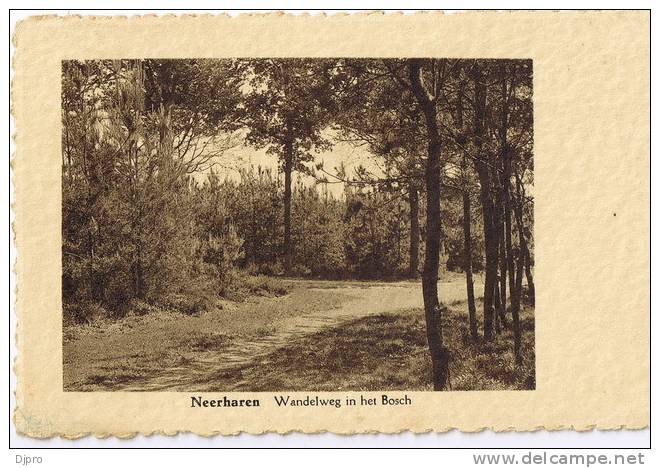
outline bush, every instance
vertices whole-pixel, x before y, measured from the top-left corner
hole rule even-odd
[[[252,294],[258,295],[275,296],[279,296],[287,294],[290,289],[290,285],[283,281],[282,279],[268,276],[246,276],[242,278],[243,287]]]
[[[70,302],[64,302],[63,307],[63,322],[65,326],[72,325],[89,324],[98,320],[109,318],[112,314],[100,304],[95,302],[78,302],[74,303]]]
[[[242,273],[246,276],[258,276],[262,275],[271,276],[280,276],[284,274],[283,262],[279,261],[274,261],[257,264],[253,263],[247,264],[245,268],[242,269]]]
[[[137,315],[146,315],[151,313],[159,311],[157,307],[142,300],[138,299],[131,299],[128,308],[128,314]]]
[[[249,275],[240,275],[236,280],[226,297],[231,300],[242,301],[248,296],[264,296],[269,297],[286,295],[292,287],[281,278],[259,275],[255,276]]]
[[[180,293],[173,293],[164,295],[157,303],[162,307],[174,311],[190,315],[195,315],[212,309],[215,305],[215,297],[207,292],[199,294],[191,293],[186,294]]]

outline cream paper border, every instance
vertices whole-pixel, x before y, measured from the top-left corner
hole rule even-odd
[[[474,12],[446,15],[440,13],[295,16],[280,14],[229,16],[43,17],[26,20],[16,25],[13,92],[16,152],[13,157],[15,192],[15,239],[17,247],[17,378],[15,424],[20,432],[34,437],[128,436],[189,431],[202,435],[299,431],[343,433],[464,430],[606,429],[647,427],[650,416],[650,12],[632,12]],[[241,398],[261,398],[261,408],[191,409],[189,393],[63,392],[61,296],[60,72],[63,59],[127,58],[253,57],[260,56],[532,58],[534,63],[536,306],[536,391],[411,393],[412,407],[277,408],[270,393],[232,395]]]

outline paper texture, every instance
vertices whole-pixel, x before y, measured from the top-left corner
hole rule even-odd
[[[12,109],[16,124],[16,148],[12,163],[15,184],[14,229],[17,252],[17,358],[14,367],[17,377],[15,423],[20,432],[33,437],[130,436],[137,434],[192,432],[202,435],[302,431],[346,434],[372,432],[481,431],[645,428],[650,422],[650,12],[471,12],[448,15],[437,13],[404,14],[304,15],[180,16],[31,18],[16,26]],[[146,58],[326,57],[532,58],[534,73],[534,168],[536,284],[536,390],[529,391],[481,392],[387,392],[398,397],[406,393],[414,403],[399,407],[277,407],[271,393],[203,393],[204,398],[260,399],[260,407],[224,408],[191,408],[191,394],[183,392],[64,392],[62,374],[61,223],[61,72],[63,59]],[[345,399],[347,392],[308,393]],[[377,399],[384,392],[359,392]]]

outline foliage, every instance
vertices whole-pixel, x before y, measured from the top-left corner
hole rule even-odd
[[[312,151],[329,148],[330,142],[321,134],[329,122],[331,106],[329,82],[331,78],[331,62],[322,60],[302,59],[255,59],[243,63],[245,101],[242,119],[247,128],[246,142],[260,148],[266,148],[268,153],[278,156],[283,164],[285,157],[291,156],[293,160],[293,169],[297,171],[306,171],[304,163],[313,160]]]
[[[207,112],[193,101],[183,99],[187,93],[199,100],[205,99],[201,92],[209,82],[227,81],[228,75],[220,73],[217,66],[208,63],[135,60],[131,61],[114,61],[64,62],[62,100],[63,133],[62,137],[63,157],[63,295],[66,306],[89,300],[102,304],[113,313],[125,313],[136,306],[132,299],[151,302],[160,301],[165,294],[199,295],[199,288],[219,291],[226,282],[226,273],[237,252],[224,252],[224,246],[238,243],[229,230],[217,234],[197,231],[194,216],[196,212],[190,174],[207,165],[222,146],[215,141],[215,134],[228,117],[226,106]],[[205,307],[197,301],[196,305],[182,307],[189,312]],[[224,102],[232,85],[224,82]],[[201,150],[212,141],[216,142],[210,151]],[[231,240],[227,244],[220,234]]]
[[[242,368],[240,373],[229,374],[219,381],[210,382],[209,390],[246,389],[257,391],[430,391],[430,360],[428,356],[423,310],[409,309],[395,312],[367,316],[299,338]],[[446,310],[447,341],[457,357],[452,362],[449,384],[456,391],[528,390],[535,389],[535,358],[533,329],[534,325],[533,311],[525,308],[522,312],[522,323],[526,333],[522,348],[523,366],[516,366],[510,344],[511,331],[498,335],[492,343],[475,344],[470,341],[463,303],[453,305]]]
[[[436,287],[448,270],[465,270],[468,290],[472,289],[471,270],[486,271],[483,320],[486,342],[499,332],[494,307],[503,323],[511,311],[515,356],[521,366],[521,300],[534,302],[533,159],[532,66],[531,60],[417,59],[268,59],[104,60],[62,62],[62,287],[66,321],[80,323],[165,310],[194,315],[219,307],[219,299],[286,294],[286,283],[272,277],[284,274],[329,279],[387,279],[416,276],[423,262],[424,304],[442,346],[442,320]],[[216,171],[215,166],[239,143],[277,157],[277,170],[241,166],[237,173]],[[365,149],[371,160],[349,172],[343,165],[330,172],[315,155],[330,150],[337,141]],[[343,194],[328,190],[328,184],[343,184]],[[473,297],[470,301],[471,320],[475,318]]]

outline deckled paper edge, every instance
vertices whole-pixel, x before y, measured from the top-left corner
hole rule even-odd
[[[11,266],[11,273],[16,275],[15,298],[11,305],[16,320],[15,341],[13,345],[14,358],[12,368],[17,384],[12,391],[15,397],[15,405],[12,419],[19,434],[40,439],[59,438],[73,440],[91,436],[102,439],[113,437],[120,439],[129,439],[140,435],[147,436],[157,435],[168,436],[175,436],[179,434],[195,434],[203,437],[274,434],[286,435],[294,433],[311,434],[323,434],[328,433],[346,436],[360,434],[402,434],[407,433],[420,434],[456,431],[467,433],[477,433],[490,430],[496,433],[507,432],[528,432],[569,430],[583,432],[598,430],[606,431],[619,430],[640,430],[648,428],[650,424],[601,425],[597,424],[575,425],[549,425],[516,427],[512,426],[495,427],[491,426],[484,426],[474,429],[445,426],[420,430],[374,430],[358,431],[293,429],[284,431],[276,430],[250,431],[226,431],[218,430],[203,432],[182,430],[172,431],[137,431],[112,433],[87,431],[73,434],[55,431],[44,433],[30,431],[31,424],[19,406],[19,369],[22,362],[19,352],[19,344],[21,322],[18,304],[20,285],[18,280],[20,273],[19,264],[20,248],[18,241],[16,216],[11,225],[11,241],[15,247],[16,257]],[[277,18],[282,17],[306,17],[341,18],[351,16],[417,16],[428,15],[447,16],[443,11],[420,11],[412,13],[375,11],[349,13],[339,12],[328,14],[324,12],[295,14],[278,11],[259,13],[241,13],[235,16],[224,13],[213,14],[209,13],[197,14],[188,13],[179,15],[172,13],[105,16],[61,15],[34,15],[18,22],[11,40],[14,50],[10,63],[15,74],[11,81],[10,98],[10,116],[16,123],[14,85],[19,76],[15,65],[18,52],[18,37],[21,24],[36,21],[115,21],[119,20],[132,21],[159,19],[173,20],[203,18],[226,18],[236,20],[251,17]],[[10,205],[11,211],[16,215],[16,188],[19,181],[16,177],[16,159],[19,125],[15,124],[15,132],[10,136],[15,147],[10,156],[10,177],[13,182],[13,201]],[[452,15],[472,15],[481,13],[481,11],[453,12]],[[515,13],[517,11],[507,10],[497,14]],[[592,12],[581,10],[576,13],[587,14]]]

